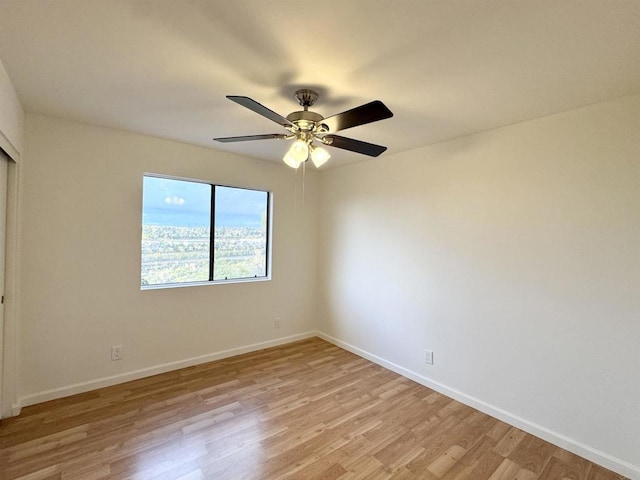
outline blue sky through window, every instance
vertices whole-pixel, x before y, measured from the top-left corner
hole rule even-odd
[[[143,224],[150,225],[162,225],[190,227],[207,227],[210,223],[210,211],[211,185],[202,183],[155,177],[145,176],[143,194]],[[267,192],[258,191],[239,188],[216,186],[216,226],[228,226],[258,228],[262,226],[266,213],[266,204]]]
[[[211,186],[207,184],[155,177],[144,177],[143,200],[143,223],[147,225],[161,225],[187,227],[207,227],[210,223],[210,204]]]

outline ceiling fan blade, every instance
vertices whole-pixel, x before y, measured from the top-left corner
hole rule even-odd
[[[393,113],[381,101],[377,100],[324,119],[322,122],[328,126],[330,131],[334,132],[377,121],[392,117]]]
[[[292,126],[290,121],[250,98],[245,96],[227,96],[225,97],[259,114],[268,119],[285,127]]]
[[[374,157],[378,156],[388,149],[387,147],[349,138],[336,135],[326,135],[324,139],[328,140],[327,145]]]
[[[213,138],[214,142],[215,141],[226,143],[238,142],[247,141],[257,140],[272,139],[284,139],[288,136],[284,134],[260,134],[262,135],[239,136],[233,137],[229,137]]]

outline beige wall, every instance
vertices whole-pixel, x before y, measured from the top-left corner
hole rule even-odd
[[[596,105],[330,171],[322,174],[321,275],[323,289],[319,330],[352,349],[526,429],[640,479],[640,225],[640,95]],[[429,367],[424,361],[424,349],[434,350],[435,364]]]
[[[27,118],[21,194],[21,268],[20,283],[21,341],[19,391],[23,405],[117,381],[154,371],[160,366],[177,367],[187,360],[266,342],[311,332],[315,326],[317,173],[307,171],[304,204],[294,198],[295,176],[292,170],[281,164],[255,160],[156,138],[28,114]],[[273,191],[273,277],[272,281],[140,291],[141,186],[144,171],[206,180],[211,182]],[[123,361],[110,362],[110,346],[123,345]],[[282,327],[276,331],[273,318],[281,317]]]

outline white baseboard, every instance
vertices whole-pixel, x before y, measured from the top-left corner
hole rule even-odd
[[[168,363],[89,381],[35,393],[19,398],[17,405],[13,405],[13,411],[15,415],[19,414],[22,407],[60,398],[122,383],[162,373],[243,354],[289,343],[317,336],[315,332],[307,332],[276,339],[217,352]]]
[[[613,471],[635,480],[640,480],[640,466],[634,465],[601,451],[588,446],[547,428],[491,405],[483,401],[428,378],[422,375],[393,363],[382,358],[322,332],[316,332],[317,336],[333,344],[369,360],[394,372],[445,395],[540,438]]]

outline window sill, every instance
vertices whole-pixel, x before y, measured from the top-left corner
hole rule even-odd
[[[140,291],[151,290],[155,290],[173,288],[193,287],[214,285],[229,284],[235,284],[250,283],[270,281],[272,277],[269,276],[265,277],[256,277],[241,279],[218,280],[212,281],[191,282],[149,285],[140,285]]]

